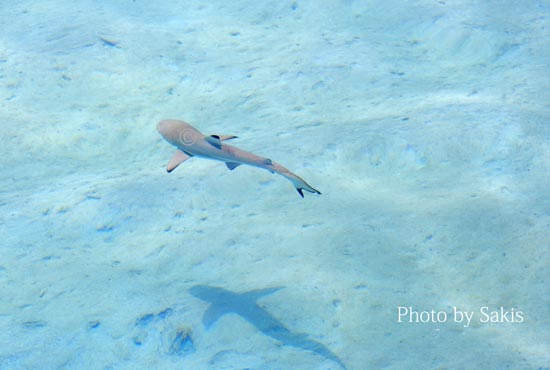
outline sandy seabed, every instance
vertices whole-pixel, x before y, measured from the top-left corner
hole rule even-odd
[[[482,1],[159,1],[41,1],[19,1],[0,9],[0,239],[0,369],[298,369],[468,369],[550,369],[550,186],[550,26],[548,1]],[[228,171],[223,163],[193,158],[168,175],[163,168],[175,150],[154,129],[163,118],[185,119],[207,134],[233,134],[240,137],[231,144],[275,160],[303,177],[323,194],[301,199],[286,179],[249,166]],[[196,285],[223,288],[236,294],[274,287],[282,288],[257,299],[257,306],[291,333],[282,339],[256,323],[254,313],[227,312],[207,329],[202,319],[210,304],[188,292]],[[342,363],[302,344],[307,340],[322,344]],[[473,312],[471,323],[455,322],[455,311]],[[399,318],[399,307],[413,311]],[[235,306],[251,304],[243,298]]]

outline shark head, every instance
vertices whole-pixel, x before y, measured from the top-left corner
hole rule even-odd
[[[157,129],[161,136],[170,143],[178,148],[185,148],[193,145],[205,136],[192,126],[183,121],[170,119],[162,120],[157,124]]]
[[[157,129],[160,134],[167,140],[171,143],[175,132],[178,128],[178,122],[174,120],[161,120],[157,125]]]

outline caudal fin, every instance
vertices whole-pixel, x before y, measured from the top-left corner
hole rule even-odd
[[[281,173],[281,174],[292,182],[300,196],[304,198],[303,190],[304,192],[304,190],[311,193],[316,194],[321,194],[321,192],[317,190],[304,181],[303,179],[289,171],[286,173]]]
[[[299,187],[295,185],[297,191],[302,198],[304,198],[303,190],[305,190],[311,193],[313,193],[321,195],[321,192],[320,192],[307,184],[307,183],[304,182],[305,185],[307,185],[307,187]]]
[[[295,187],[300,196],[304,198],[303,190],[312,193],[321,195],[319,191],[307,184],[304,180],[281,165],[275,162],[270,161],[270,163],[265,168],[272,172],[275,172],[291,181]]]

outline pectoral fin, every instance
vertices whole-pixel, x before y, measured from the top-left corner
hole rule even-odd
[[[226,165],[229,170],[233,170],[237,167],[241,165],[241,163],[233,162],[226,162]]]
[[[187,154],[180,150],[177,150],[176,152],[170,160],[166,168],[167,172],[171,172],[172,171],[183,162],[191,157]]]

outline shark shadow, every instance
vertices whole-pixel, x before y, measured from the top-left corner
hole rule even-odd
[[[193,287],[189,290],[190,294],[202,300],[211,303],[202,318],[203,325],[208,329],[222,316],[228,313],[234,313],[242,317],[263,333],[281,342],[285,345],[291,346],[313,352],[327,359],[334,361],[344,369],[346,368],[342,361],[333,353],[322,344],[308,338],[306,334],[298,333],[294,333],[289,330],[277,319],[264,309],[257,305],[256,301],[263,296],[271,294],[281,289],[281,287],[270,288],[250,291],[243,293],[235,293],[222,288],[199,285]]]

